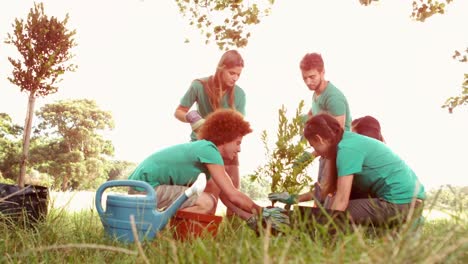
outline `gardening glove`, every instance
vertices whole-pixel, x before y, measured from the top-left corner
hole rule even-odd
[[[270,208],[263,208],[262,213],[262,218],[266,220],[267,222],[271,222],[272,226],[272,228],[278,229],[281,225],[288,225],[290,224],[289,220],[289,216],[285,213],[287,212],[285,209],[277,207],[272,207]]]
[[[253,230],[258,233],[258,228],[257,223],[258,225],[258,219],[257,215],[254,215],[252,216],[248,219],[246,221],[247,225]]]
[[[298,201],[298,195],[296,194],[290,194],[287,192],[283,192],[279,193],[272,193],[268,194],[268,199],[273,202],[279,202],[284,203],[289,205],[296,204]]]
[[[206,120],[202,118],[198,111],[194,110],[190,111],[185,115],[186,120],[190,123],[192,130],[192,131],[196,132],[202,125],[205,121]]]
[[[267,223],[271,223],[272,228],[275,233],[279,231],[282,225],[290,225],[289,216],[285,214],[286,210],[278,207],[271,208],[263,208],[261,217],[263,222],[261,223],[262,227],[266,227]],[[259,215],[254,215],[246,221],[248,226],[258,234],[259,234],[258,219]]]

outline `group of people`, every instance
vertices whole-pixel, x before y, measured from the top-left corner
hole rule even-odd
[[[389,219],[408,216],[411,208],[421,208],[425,197],[424,188],[411,168],[385,144],[378,121],[370,116],[352,120],[348,102],[344,94],[329,81],[325,80],[325,69],[322,57],[317,53],[307,53],[300,62],[300,70],[306,86],[313,92],[311,108],[308,113],[303,135],[315,151],[308,155],[319,156],[319,169],[317,182],[313,191],[301,194],[271,193],[268,197],[271,201],[291,204],[314,199],[316,207],[324,207],[331,211],[346,212],[349,221],[358,224],[369,224],[378,225],[386,223]],[[204,173],[209,181],[202,195],[191,197],[181,206],[180,210],[209,214],[215,214],[219,198],[228,209],[227,215],[235,215],[245,220],[250,227],[257,228],[257,220],[266,218],[272,220],[274,226],[289,223],[288,215],[283,213],[283,209],[278,207],[261,207],[245,194],[240,191],[239,161],[238,157],[243,137],[252,132],[249,122],[245,120],[246,96],[245,91],[236,84],[244,67],[244,61],[237,50],[229,50],[222,55],[214,74],[208,77],[194,80],[176,108],[174,116],[179,120],[191,124],[191,141],[159,150],[141,162],[128,179],[145,181],[155,188],[158,201],[158,208],[163,208],[170,204],[194,182],[200,173]],[[129,194],[140,193],[138,189],[130,189]],[[195,104],[197,109],[191,110]]]

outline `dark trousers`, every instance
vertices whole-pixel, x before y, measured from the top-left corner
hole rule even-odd
[[[392,226],[404,223],[407,219],[411,210],[411,203],[403,204],[394,204],[378,198],[371,198],[369,199],[358,199],[350,200],[346,211],[354,224],[361,225],[386,226]],[[419,218],[422,214],[423,204],[422,200],[416,200],[411,217],[413,219]]]
[[[311,207],[299,206],[297,214],[293,214],[292,221],[293,225],[299,228],[305,228],[309,233],[313,234],[319,228],[324,228],[328,234],[334,234],[338,231],[343,231],[350,230],[351,224],[354,224],[363,226],[384,227],[392,228],[399,227],[408,220],[412,221],[421,217],[423,207],[423,203],[420,199],[415,201],[413,209],[411,204],[394,204],[378,198],[371,198],[367,199],[360,199],[350,200],[348,207],[345,212],[316,207]],[[412,213],[411,218],[408,217],[411,211]]]
[[[321,192],[320,183],[323,183],[323,180],[325,173],[326,158],[320,157],[319,161],[318,176],[317,181],[314,186],[313,194],[315,203],[324,205],[323,204],[325,200],[325,197],[322,197]]]

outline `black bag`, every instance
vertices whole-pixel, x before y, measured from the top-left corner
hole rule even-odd
[[[49,192],[47,187],[35,185],[26,185],[22,190],[16,185],[4,184],[0,183],[0,219],[13,223],[24,223],[31,225],[44,220],[48,212],[48,196]]]

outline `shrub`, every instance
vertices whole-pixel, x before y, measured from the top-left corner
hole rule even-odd
[[[308,142],[302,137],[306,116],[301,114],[304,106],[304,101],[300,101],[294,117],[290,121],[287,116],[287,110],[283,105],[279,110],[279,119],[277,136],[274,148],[270,151],[267,132],[265,131],[262,132],[262,140],[266,154],[267,160],[266,164],[257,168],[254,173],[249,176],[252,181],[265,181],[270,183],[270,188],[271,192],[279,192],[286,191],[290,193],[298,193],[307,186],[311,186],[312,178],[306,174],[305,168],[315,159],[309,155],[304,155],[308,146]]]

